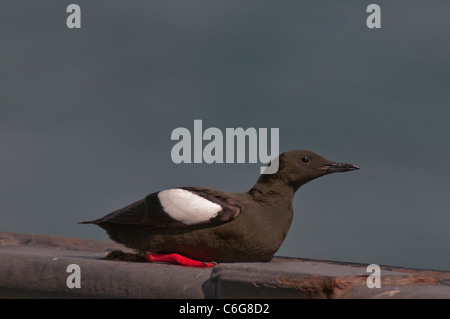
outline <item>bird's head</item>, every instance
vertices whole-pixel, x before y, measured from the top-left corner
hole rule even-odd
[[[304,184],[318,177],[332,173],[350,171],[359,169],[359,167],[352,164],[340,163],[328,160],[316,153],[306,150],[293,150],[280,154],[278,159],[279,161],[279,168],[277,173],[270,175],[264,174],[260,176],[261,183],[265,180],[277,179],[290,186],[295,190]]]

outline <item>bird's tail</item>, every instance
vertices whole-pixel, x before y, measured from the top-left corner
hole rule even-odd
[[[90,221],[86,221],[78,222],[78,224],[96,224],[98,220],[94,220]]]
[[[103,223],[133,224],[137,224],[139,225],[143,223],[145,218],[145,203],[143,199],[131,204],[125,207],[115,211],[105,216],[95,220],[78,222],[81,224],[94,224],[99,225]]]

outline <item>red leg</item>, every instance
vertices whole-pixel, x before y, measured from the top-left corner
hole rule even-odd
[[[145,256],[146,259],[151,262],[165,262],[169,263],[182,265],[186,266],[201,267],[211,267],[215,265],[215,263],[198,261],[191,259],[175,253],[163,254],[159,254],[151,253]]]

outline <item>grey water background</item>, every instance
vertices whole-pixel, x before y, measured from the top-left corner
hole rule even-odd
[[[366,27],[368,1],[273,1],[257,0],[205,1],[73,1],[81,6],[81,30],[71,30],[66,27],[68,1],[15,1],[0,1],[0,230],[107,240],[104,230],[92,225],[78,225],[79,221],[94,219],[161,189],[179,186],[207,186],[239,192],[248,190],[258,178],[260,164],[174,164],[171,160],[171,132],[179,126],[193,130],[193,119],[202,119],[204,128],[280,128],[280,150],[311,149],[332,160],[353,163],[361,167],[360,171],[323,177],[300,188],[294,200],[295,217],[289,233],[277,255],[450,270],[449,122],[450,114],[450,1],[377,1],[381,8],[382,29],[371,30]]]

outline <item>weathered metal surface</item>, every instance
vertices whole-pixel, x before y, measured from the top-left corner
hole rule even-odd
[[[106,241],[94,241],[46,236],[32,235],[28,241],[26,234],[0,233],[0,298],[14,297],[33,298],[204,298],[203,283],[209,279],[211,269],[205,269],[159,264],[101,260],[111,249],[125,249],[114,243]],[[81,288],[69,288],[66,281],[72,272],[67,272],[67,267],[72,264],[80,265]]]
[[[193,299],[208,298],[450,298],[450,272],[381,266],[381,288],[368,288],[366,282],[369,275],[367,265],[361,264],[291,258],[275,257],[269,263],[224,263],[211,268],[197,268],[155,263],[108,260],[102,259],[112,250],[131,252],[124,247],[113,242],[49,236],[0,232],[0,298],[189,298]],[[67,272],[67,267],[72,264],[80,265],[81,288],[69,288],[66,281],[72,272]]]
[[[381,288],[368,288],[367,279],[371,273],[367,272],[367,265],[301,259],[277,258],[273,262],[264,264],[259,263],[251,264],[226,264],[218,265],[211,274],[211,283],[214,288],[212,297],[217,298],[328,298],[332,299],[353,298],[450,298],[450,272],[387,267],[381,267]]]

